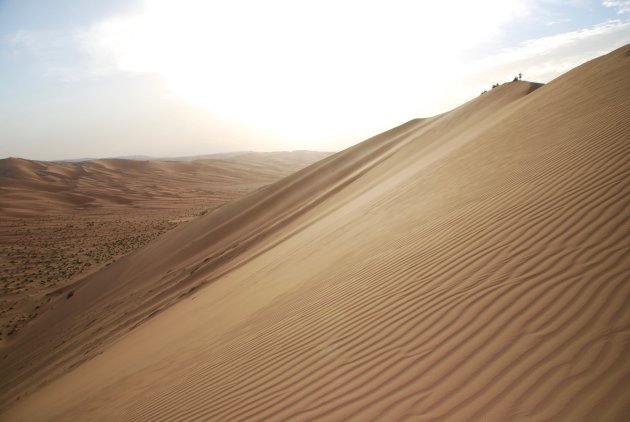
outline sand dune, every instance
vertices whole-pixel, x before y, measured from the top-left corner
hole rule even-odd
[[[246,152],[188,161],[140,161],[117,159],[96,160],[73,163],[59,162],[42,162],[11,158],[0,161],[0,343],[17,335],[25,324],[39,316],[52,297],[68,293],[74,282],[148,243],[179,224],[216,209],[251,192],[292,173],[330,154],[310,151],[259,153]]]
[[[330,157],[226,207],[174,229],[151,244],[83,281],[70,299],[60,298],[21,336],[5,348],[0,378],[5,420],[312,420],[626,420],[630,414],[630,202],[630,45],[574,69],[545,86],[520,81],[502,85],[448,113],[407,123]]]
[[[190,202],[195,196],[208,203],[215,199],[223,202],[236,198],[229,192],[238,191],[249,191],[275,181],[331,154],[307,151],[268,153],[234,153],[225,158],[187,161],[144,161],[121,159],[108,159],[77,162],[42,162],[11,158],[0,160],[0,215],[20,217],[76,211],[78,209],[133,205],[142,208],[172,207],[173,197]]]

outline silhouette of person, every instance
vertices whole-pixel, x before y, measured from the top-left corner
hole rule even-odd
[[[518,78],[520,81],[522,79],[522,75],[519,71]]]

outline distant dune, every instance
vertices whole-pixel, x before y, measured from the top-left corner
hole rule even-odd
[[[187,198],[196,194],[208,202],[208,194],[225,195],[224,191],[234,191],[240,189],[248,191],[275,181],[331,154],[329,153],[306,151],[293,152],[224,154],[219,158],[209,158],[185,161],[177,160],[170,161],[115,159],[106,159],[76,162],[45,162],[11,158],[0,160],[0,216],[11,216],[22,217],[71,211],[84,208],[110,207],[114,205],[134,205],[140,207],[158,208],[162,206],[168,207],[174,198]]]
[[[323,160],[227,206],[175,228],[153,242],[83,280],[69,296],[60,297],[17,338],[4,346],[0,388],[5,420],[412,420],[628,420],[630,409],[630,51],[627,46],[570,71],[545,86],[522,81],[505,84],[445,114],[409,122]]]

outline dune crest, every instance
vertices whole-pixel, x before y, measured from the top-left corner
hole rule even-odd
[[[171,231],[157,241],[87,279],[71,299],[63,301],[29,329],[30,333],[6,351],[0,375],[7,420],[58,419],[184,420],[625,420],[630,412],[630,283],[630,59],[627,46],[572,70],[543,87],[522,81],[505,84],[447,113],[428,119],[414,120],[328,158],[224,208]],[[36,390],[16,403],[16,395]],[[36,385],[59,376],[41,389]]]

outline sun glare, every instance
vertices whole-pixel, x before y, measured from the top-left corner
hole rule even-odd
[[[86,47],[112,62],[116,68],[127,72],[154,73],[166,79],[172,94],[203,108],[217,117],[275,137],[298,140],[304,145],[316,148],[319,141],[333,133],[343,136],[359,123],[378,118],[384,127],[397,123],[402,114],[412,118],[423,112],[417,108],[417,100],[462,70],[457,68],[457,54],[464,48],[481,43],[495,35],[502,25],[514,16],[526,10],[516,2],[494,1],[426,4],[412,1],[380,2],[342,2],[324,1],[306,4],[292,1],[255,2],[251,1],[209,2],[188,0],[180,2],[146,1],[135,13],[110,19],[93,28],[86,38]],[[470,34],[464,39],[459,38],[462,33]]]

